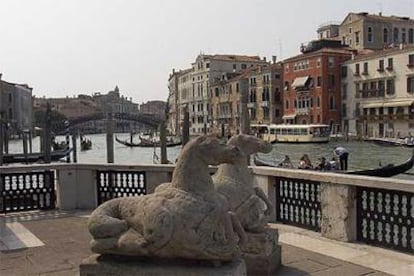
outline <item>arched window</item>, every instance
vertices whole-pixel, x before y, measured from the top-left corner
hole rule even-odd
[[[394,28],[393,33],[393,41],[394,43],[398,43],[399,41],[399,32],[398,28]]]
[[[389,29],[385,28],[383,30],[383,43],[388,43],[388,30]]]
[[[367,32],[367,38],[368,42],[371,42],[369,43],[373,42],[373,34],[372,27],[368,27]]]

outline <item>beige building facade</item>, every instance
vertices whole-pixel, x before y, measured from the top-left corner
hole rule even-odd
[[[368,137],[404,137],[414,134],[414,46],[399,47],[394,48],[382,50],[370,54],[357,56],[343,64],[342,73],[342,96],[343,102],[342,109],[344,129],[348,129],[348,132],[361,136]]]
[[[408,17],[390,16],[385,16],[380,13],[377,15],[364,12],[358,13],[349,13],[342,22],[339,28],[339,36],[343,44],[350,46],[352,48],[360,50],[365,49],[379,50],[387,47],[392,44],[403,44],[414,45],[414,20]]]

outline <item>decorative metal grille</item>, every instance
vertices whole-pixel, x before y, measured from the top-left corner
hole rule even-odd
[[[357,236],[358,240],[373,245],[385,247],[410,253],[414,253],[414,193],[373,188],[357,187]]]
[[[17,212],[40,209],[44,210],[49,209],[56,209],[55,179],[54,172],[47,170],[48,171],[43,171],[23,173],[14,173],[0,174],[0,212],[6,213],[11,212]]]
[[[276,213],[277,221],[309,229],[316,231],[320,231],[321,215],[320,183],[318,182],[300,179],[288,178],[282,178],[276,177]]]
[[[145,172],[127,171],[97,171],[97,176],[98,206],[104,202],[113,198],[133,196],[142,195],[146,195],[146,181]]]

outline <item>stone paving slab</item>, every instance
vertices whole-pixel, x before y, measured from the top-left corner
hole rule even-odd
[[[56,212],[49,214],[45,213],[41,214],[34,214],[8,217],[0,216],[0,220],[19,222],[38,239],[44,244],[43,246],[22,248],[15,250],[6,250],[0,252],[0,275],[14,276],[27,275],[51,275],[66,276],[79,274],[79,264],[86,258],[93,254],[89,248],[89,242],[91,238],[87,230],[87,214],[72,213],[64,213],[60,215]],[[282,266],[276,275],[388,275],[372,269],[357,265],[290,245],[282,243]]]

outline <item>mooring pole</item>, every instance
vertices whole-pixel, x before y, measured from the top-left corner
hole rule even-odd
[[[65,127],[65,137],[66,147],[70,148],[70,125],[69,121],[65,121],[64,123]],[[69,153],[66,157],[66,162],[69,163],[70,163],[71,157],[70,159],[70,155]]]
[[[184,147],[189,140],[189,126],[190,128],[189,115],[188,106],[185,106],[184,109],[184,118],[183,122],[182,137],[182,144]]]
[[[108,114],[107,123],[107,131],[106,135],[107,151],[107,162],[110,163],[114,163],[114,143],[113,139],[114,123],[112,112]]]
[[[167,152],[166,145],[166,130],[165,123],[166,122],[162,121],[159,127],[160,140],[161,156],[161,164],[168,164]]]
[[[3,153],[4,147],[3,149],[4,141],[4,136],[3,125],[2,112],[0,112],[0,166],[4,165],[3,164],[4,152]]]
[[[44,137],[44,162],[46,163],[50,163],[51,161],[51,107],[49,102],[47,102],[47,106],[45,115],[46,119],[45,117]]]

